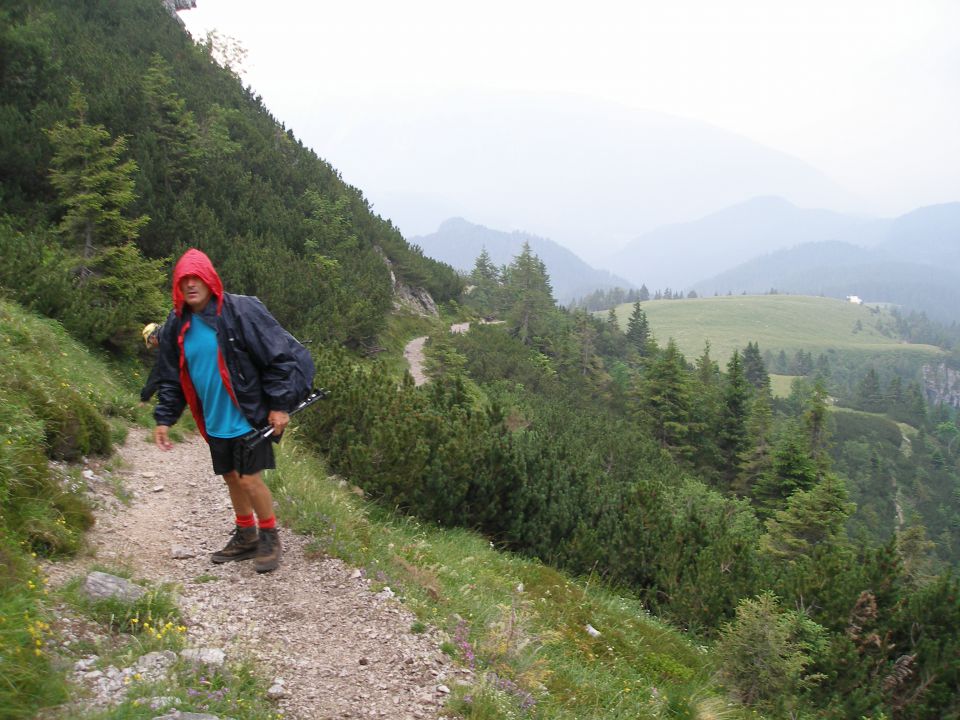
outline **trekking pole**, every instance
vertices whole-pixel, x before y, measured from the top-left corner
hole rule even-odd
[[[274,434],[274,427],[270,424],[257,430],[253,430],[242,438],[248,447],[254,447]],[[329,393],[324,389],[313,389],[310,394],[293,409],[288,414],[291,416],[299,412],[312,405],[318,401],[327,397]]]

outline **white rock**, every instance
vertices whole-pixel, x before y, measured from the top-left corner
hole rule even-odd
[[[171,550],[171,557],[175,559],[187,559],[196,557],[196,553],[185,546],[174,546]]]
[[[135,601],[146,593],[146,589],[120,577],[97,571],[91,571],[85,579],[84,590],[89,596],[95,599],[114,598],[129,602]]]
[[[450,694],[450,689],[445,685],[442,684],[437,686],[437,692],[443,694]]]
[[[389,586],[385,586],[375,597],[380,600],[384,600],[394,598],[395,594]]]
[[[223,650],[218,648],[191,648],[180,651],[180,657],[185,660],[197,664],[205,665],[211,667],[222,667],[225,662],[225,654]]]
[[[274,684],[268,689],[267,694],[268,698],[275,700],[281,698],[286,697],[287,693],[283,685],[281,684]]]
[[[141,472],[141,477],[146,478],[152,478],[157,477],[157,472],[146,471],[145,472]]]
[[[157,485],[152,488],[152,492],[156,493],[161,492],[165,489],[163,485]]]
[[[601,636],[601,633],[597,630],[590,624],[587,624],[585,628],[587,633],[592,637],[596,638]]]

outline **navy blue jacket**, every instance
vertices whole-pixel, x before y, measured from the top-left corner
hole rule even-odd
[[[204,321],[216,330],[221,376],[227,390],[249,423],[256,429],[265,425],[271,410],[291,411],[309,392],[313,382],[314,367],[308,351],[283,328],[257,297],[224,293],[221,307],[213,298],[201,314]],[[165,322],[156,362],[158,392],[154,417],[158,425],[172,425],[179,419],[186,405],[190,406],[198,426],[206,438],[205,424],[199,399],[194,390],[183,355],[183,337],[192,318],[192,313],[186,305],[180,318],[172,311]]]

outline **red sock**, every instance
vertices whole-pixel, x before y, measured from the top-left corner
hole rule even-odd
[[[271,516],[270,518],[266,519],[261,519],[257,522],[260,529],[274,529],[276,526],[276,521],[275,516]]]
[[[255,523],[254,514],[253,513],[246,515],[236,515],[236,524],[238,527],[245,528],[254,527]]]

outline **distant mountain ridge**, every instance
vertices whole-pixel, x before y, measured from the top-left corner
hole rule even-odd
[[[653,111],[634,109],[578,96],[501,93],[457,93],[427,99],[417,98],[383,107],[377,98],[345,108],[338,99],[338,112],[318,112],[298,131],[314,145],[325,148],[326,157],[350,183],[362,188],[383,217],[389,217],[407,238],[430,233],[445,218],[461,216],[490,227],[521,230],[557,241],[594,265],[627,241],[648,230],[695,218],[759,195],[778,195],[805,207],[859,207],[860,201],[816,168],[791,155],[705,123]]]
[[[898,218],[871,222],[868,229],[876,243],[872,248],[839,241],[811,242],[763,255],[693,285],[693,289],[703,295],[747,292],[756,293],[776,289],[782,292],[840,297],[856,294],[867,302],[888,302],[924,312],[931,318],[944,322],[960,321],[960,203],[951,203],[919,209]]]
[[[702,278],[748,261],[761,254],[791,247],[806,242],[824,241],[848,234],[861,233],[877,242],[883,234],[867,219],[820,209],[800,208],[779,197],[765,196],[751,199],[705,216],[695,221],[664,226],[643,234],[609,257],[602,265],[615,268],[637,284],[646,284],[649,289],[686,289]]]
[[[532,251],[544,262],[552,283],[555,299],[564,304],[597,290],[617,287],[630,288],[634,285],[628,280],[606,271],[593,268],[571,251],[549,239],[518,231],[510,232],[499,231],[469,222],[462,218],[451,218],[442,223],[435,233],[410,238],[408,242],[419,246],[425,255],[450,265],[463,272],[470,272],[482,250],[486,249],[492,260],[498,266],[509,264],[520,253],[525,242],[529,243]]]

